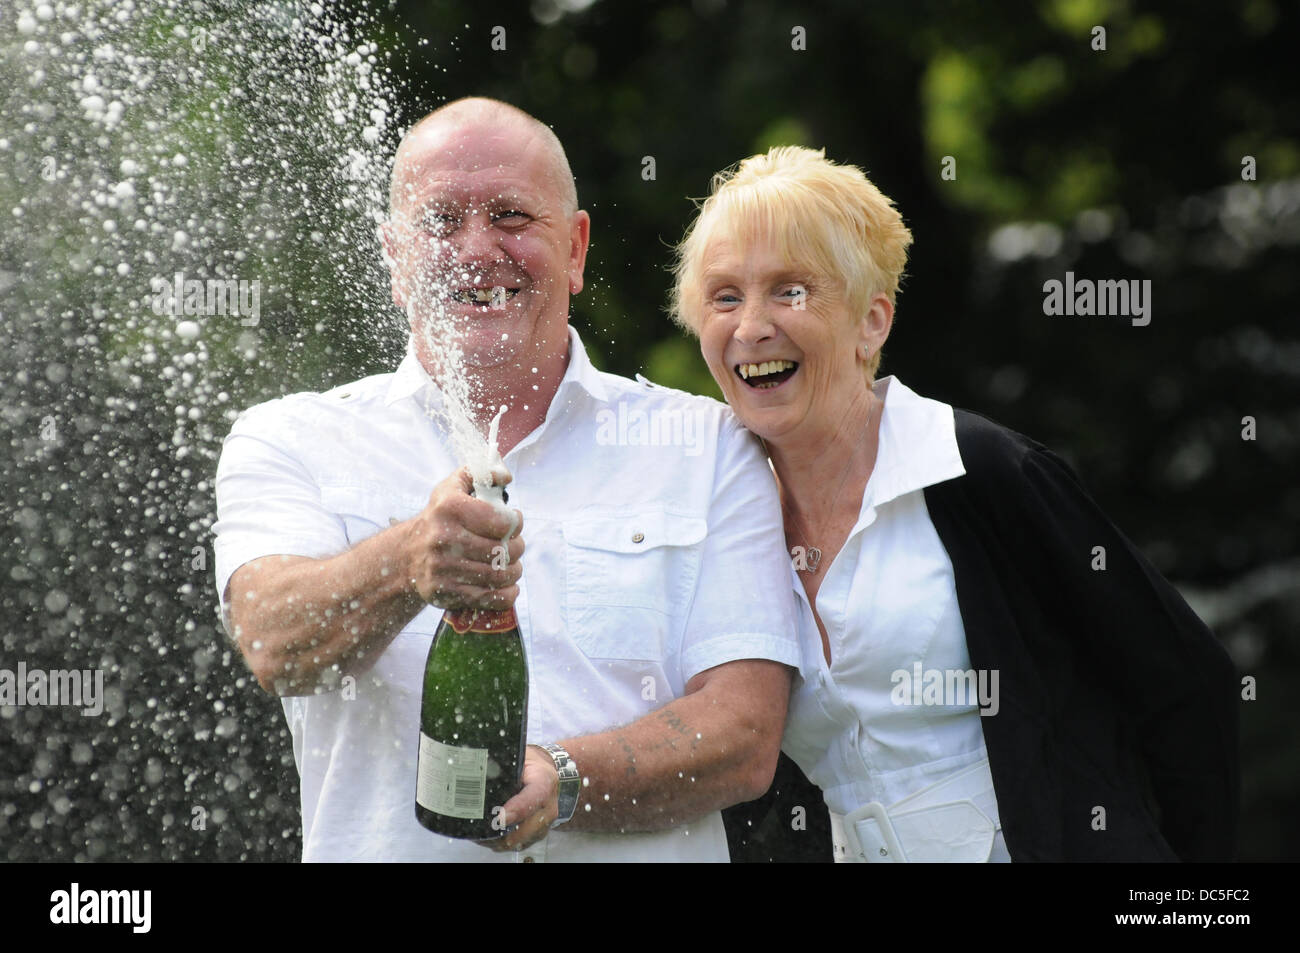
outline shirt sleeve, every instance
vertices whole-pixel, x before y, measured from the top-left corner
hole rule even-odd
[[[800,660],[790,568],[775,480],[756,439],[727,415],[721,423],[713,489],[697,586],[687,620],[679,659],[684,682],[707,668],[741,659],[769,659],[797,668]]]
[[[214,527],[214,567],[223,623],[230,633],[229,608],[226,592],[231,576],[241,565],[263,556],[281,554],[319,558],[343,552],[348,546],[343,519],[322,506],[320,488],[292,449],[291,434],[298,429],[278,401],[246,411],[235,423],[223,445],[215,481],[217,521]]]

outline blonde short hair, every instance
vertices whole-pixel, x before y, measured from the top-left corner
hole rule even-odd
[[[855,165],[841,165],[825,158],[824,150],[784,145],[750,157],[713,176],[710,193],[675,251],[674,280],[670,308],[674,321],[697,336],[703,313],[703,273],[709,248],[716,239],[726,237],[743,247],[761,238],[773,241],[783,258],[829,281],[842,295],[852,314],[865,313],[873,296],[883,292],[893,305],[913,238],[893,204]],[[881,359],[878,351],[869,358],[867,374],[873,378]]]

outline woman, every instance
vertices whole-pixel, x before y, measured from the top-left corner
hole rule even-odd
[[[980,417],[917,395],[895,378],[875,379],[911,237],[891,202],[855,167],[834,164],[817,151],[782,146],[720,174],[678,250],[673,305],[675,320],[699,337],[704,358],[734,412],[765,444],[780,488],[796,593],[802,604],[804,663],[792,696],[783,748],[822,790],[831,813],[836,861],[1230,860],[1237,809],[1235,673],[1224,651],[1186,605],[1095,506],[1067,465],[1041,445]]]

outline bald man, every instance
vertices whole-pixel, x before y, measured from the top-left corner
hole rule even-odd
[[[568,320],[569,298],[582,290],[590,231],[564,151],[551,130],[527,114],[496,100],[467,99],[440,108],[407,132],[394,161],[390,217],[380,230],[395,304],[410,316],[410,346],[398,369],[320,394],[293,394],[241,414],[224,446],[217,477],[216,577],[226,623],[262,688],[282,697],[302,781],[304,860],[726,861],[727,849],[719,809],[764,793],[776,764],[797,646],[779,504],[761,449],[721,403],[596,371]],[[422,670],[434,630],[447,608],[499,610],[513,605],[527,647],[530,670],[527,753],[520,792],[502,806],[506,835],[487,844],[448,839],[421,828],[414,813]],[[480,428],[504,404],[498,444],[513,478],[510,500],[528,520],[510,541],[508,567],[493,569],[491,553],[511,524],[487,503],[473,498],[434,410],[450,386],[442,346],[450,333],[460,349]]]

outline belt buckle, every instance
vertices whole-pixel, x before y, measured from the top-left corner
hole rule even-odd
[[[844,836],[850,852],[863,862],[872,863],[890,862],[899,863],[906,862],[906,856],[883,804],[873,800],[844,816]],[[858,827],[859,821],[875,821],[880,835],[879,841],[869,845],[873,853],[868,854],[868,847],[861,843]]]

